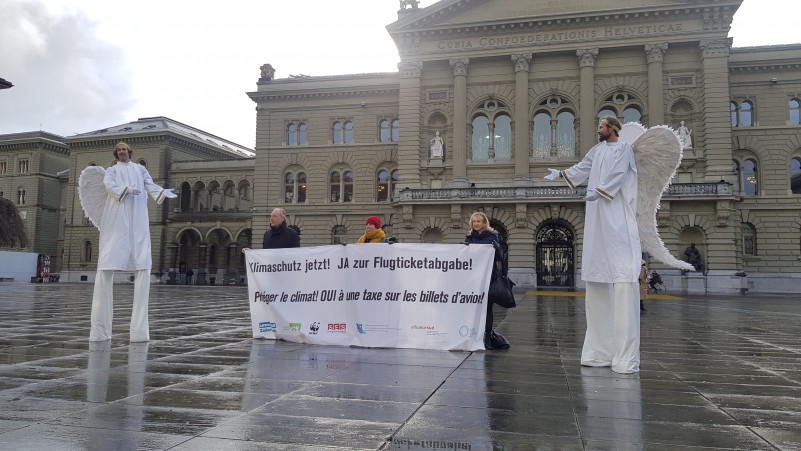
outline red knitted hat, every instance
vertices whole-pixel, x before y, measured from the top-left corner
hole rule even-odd
[[[366,221],[365,225],[370,224],[374,225],[376,229],[382,228],[381,227],[381,220],[376,216],[369,216],[366,220]]]

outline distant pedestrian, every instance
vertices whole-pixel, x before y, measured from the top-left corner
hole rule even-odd
[[[647,298],[648,283],[648,269],[645,260],[641,260],[641,266],[639,278],[640,311],[646,311],[646,308],[644,307],[643,300]]]
[[[192,284],[192,278],[194,275],[194,271],[190,268],[189,268],[186,273],[186,275],[185,284],[190,285],[188,284]]]

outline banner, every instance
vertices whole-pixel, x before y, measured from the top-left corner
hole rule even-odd
[[[483,337],[487,306],[486,296],[495,251],[491,245],[435,244],[386,244],[382,243],[321,246],[289,249],[247,250],[246,255],[249,301],[254,338],[282,339],[294,342],[331,345],[452,350],[484,350]]]

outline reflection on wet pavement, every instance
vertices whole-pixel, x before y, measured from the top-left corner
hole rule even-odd
[[[642,320],[642,366],[639,375],[619,375],[606,368],[582,368],[578,363],[584,331],[584,303],[580,293],[567,296],[533,292],[519,293],[519,307],[513,310],[496,309],[497,328],[513,345],[508,351],[475,352],[327,347],[252,339],[245,288],[152,286],[150,308],[151,342],[127,343],[130,302],[115,303],[113,339],[107,343],[87,341],[92,285],[63,284],[39,285],[0,283],[0,449],[181,450],[362,450],[707,449],[801,449],[801,304],[790,297],[719,296],[652,301]],[[119,299],[130,299],[131,286],[117,287]]]

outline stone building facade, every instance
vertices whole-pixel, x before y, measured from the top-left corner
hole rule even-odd
[[[69,155],[68,171],[61,175],[60,271],[73,281],[92,281],[98,232],[84,219],[74,193],[78,174],[87,164],[110,165],[113,145],[118,139],[131,143],[135,161],[143,159],[157,183],[176,188],[180,196],[163,207],[151,205],[154,281],[182,283],[185,270],[192,267],[198,283],[243,283],[242,247],[259,247],[272,207],[285,208],[291,225],[300,231],[302,246],[356,242],[369,215],[380,216],[388,233],[404,242],[462,242],[471,211],[484,210],[508,247],[511,276],[522,286],[581,287],[584,191],[543,180],[547,167],[564,168],[578,162],[595,142],[598,117],[610,114],[647,125],[684,126],[684,158],[657,214],[659,233],[669,249],[681,259],[690,243],[695,243],[705,261],[703,271],[682,274],[651,261],[672,290],[694,292],[795,292],[801,277],[801,44],[737,49],[728,35],[731,20],[743,0],[623,0],[610,5],[588,0],[570,2],[466,0],[443,0],[424,9],[405,1],[396,22],[386,28],[397,44],[401,59],[398,72],[275,79],[272,66],[265,64],[251,97],[257,110],[255,159],[245,148],[165,118],[150,118],[68,138],[39,151]],[[0,137],[0,158],[15,166],[9,148],[7,137]],[[3,190],[15,191],[17,185],[0,173]],[[431,148],[438,133],[444,144]]]
[[[426,8],[404,7],[397,21],[387,27],[402,56],[397,73],[275,79],[273,67],[265,64],[256,91],[248,93],[258,106],[253,234],[264,232],[270,207],[285,207],[292,223],[302,231],[303,245],[353,241],[362,233],[365,216],[379,215],[391,233],[404,242],[462,242],[471,211],[485,211],[508,245],[512,277],[525,286],[580,286],[584,188],[571,189],[542,179],[547,167],[563,168],[578,162],[596,141],[597,119],[609,113],[627,121],[686,127],[687,145],[677,177],[664,197],[658,215],[660,236],[678,257],[694,242],[705,260],[704,271],[682,274],[649,261],[673,287],[695,292],[794,291],[799,280],[801,240],[801,190],[796,180],[801,172],[801,131],[798,102],[801,89],[801,45],[733,49],[728,33],[731,19],[742,1],[622,1],[609,5],[592,1],[559,2],[444,0]],[[439,131],[445,148],[433,156],[428,147]]]
[[[21,251],[35,251],[42,254],[58,255],[63,231],[61,216],[62,189],[69,166],[69,149],[61,136],[39,131],[35,132],[8,134],[0,137],[0,197],[4,197],[14,202],[25,224],[29,240],[28,246]]]

